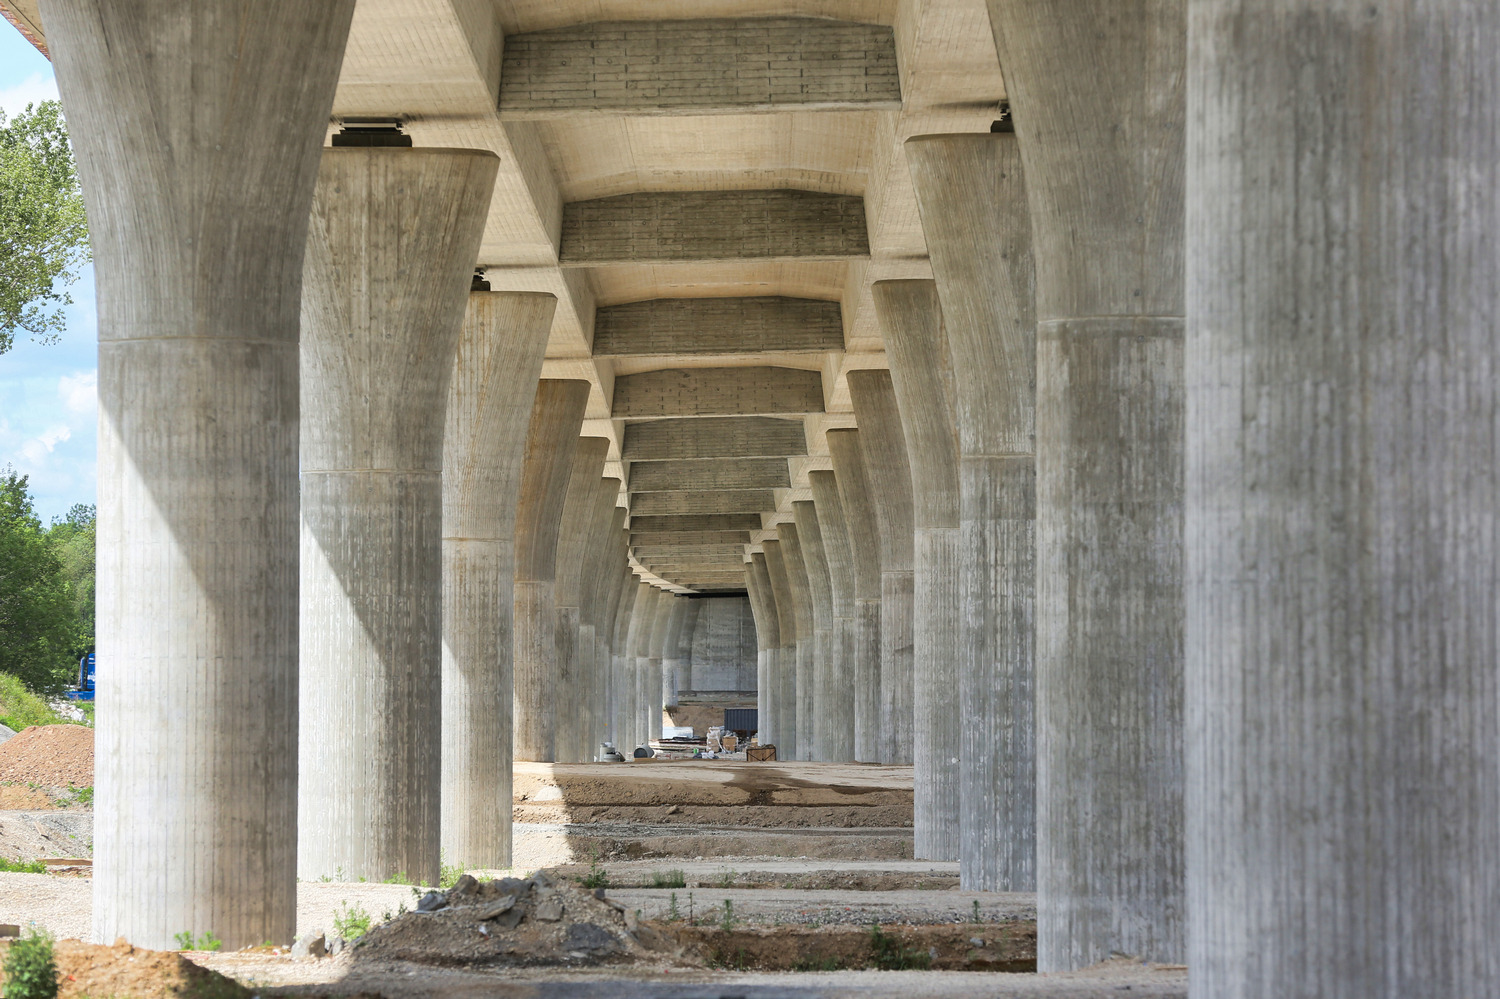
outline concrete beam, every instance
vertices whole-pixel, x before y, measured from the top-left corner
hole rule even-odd
[[[869,257],[863,198],[794,190],[728,191],[637,193],[564,204],[558,261],[562,267],[588,267],[612,264],[758,260],[841,260]]]
[[[666,369],[616,377],[611,415],[618,420],[663,417],[708,417],[734,415],[799,415],[824,412],[823,382],[821,372],[779,367],[730,367]]]
[[[764,527],[760,514],[748,513],[735,514],[631,517],[630,532],[691,532],[714,531],[759,531]]]
[[[632,493],[693,490],[733,490],[790,488],[791,484],[787,462],[780,458],[763,459],[731,459],[661,462],[638,462],[630,464],[629,487]]]
[[[717,545],[688,543],[675,545],[666,544],[656,545],[637,545],[632,547],[632,552],[638,560],[644,561],[662,556],[673,556],[685,554],[709,556],[719,555],[726,556],[743,556],[745,546],[738,544]]]
[[[594,356],[711,355],[757,353],[812,353],[844,350],[845,342],[840,303],[811,299],[763,296],[759,297],[658,299],[600,308],[595,313]]]
[[[722,491],[659,492],[631,494],[631,511],[642,516],[669,516],[673,515],[749,513],[774,510],[776,504],[774,493],[769,490],[728,490]]]
[[[630,544],[634,546],[658,546],[729,545],[741,545],[750,543],[750,531],[689,531],[683,532],[661,531],[638,531],[630,534]]]
[[[554,119],[571,115],[721,114],[776,110],[900,109],[901,97],[894,34],[889,26],[799,17],[751,17],[677,20],[596,22],[511,35],[505,39],[499,99],[501,117]]]
[[[805,427],[801,420],[751,416],[668,420],[629,423],[625,428],[621,454],[626,461],[727,458],[740,459],[744,458],[805,455],[807,451]]]

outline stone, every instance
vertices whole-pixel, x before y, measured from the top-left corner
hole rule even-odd
[[[547,922],[556,922],[562,919],[564,911],[564,906],[560,900],[553,898],[547,898],[537,903],[533,914],[536,919]]]
[[[314,934],[306,934],[295,941],[289,952],[292,958],[318,958],[328,955],[328,948],[326,938],[322,932]]]
[[[433,912],[448,906],[447,898],[441,892],[427,892],[419,901],[415,911],[422,912]]]
[[[447,893],[447,898],[450,904],[477,893],[479,885],[478,881],[470,875],[464,874],[457,879],[454,885]]]
[[[512,895],[506,895],[497,902],[485,908],[478,917],[481,921],[492,920],[511,910],[516,902],[516,897]]]

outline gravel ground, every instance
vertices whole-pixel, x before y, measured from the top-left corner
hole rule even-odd
[[[982,922],[1036,918],[1035,894],[1029,893],[995,893],[952,890],[930,891],[919,890],[850,892],[846,890],[746,889],[699,888],[695,889],[610,889],[607,896],[630,909],[640,909],[644,918],[666,918],[675,892],[679,916],[687,919],[690,905],[698,922],[718,922],[725,912],[724,901],[730,901],[734,919],[753,924],[789,923],[815,925],[840,924],[868,926],[871,922],[931,924],[972,922],[977,901]]]

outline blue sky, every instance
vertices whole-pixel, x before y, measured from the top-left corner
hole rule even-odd
[[[75,303],[65,311],[67,326],[60,343],[43,346],[19,335],[14,349],[0,356],[0,468],[10,464],[29,478],[37,510],[44,524],[65,513],[73,503],[94,503],[96,498],[97,398],[96,316],[92,267],[85,268],[78,282],[67,289]],[[0,108],[10,117],[31,103],[58,96],[50,63],[4,20],[0,20]]]

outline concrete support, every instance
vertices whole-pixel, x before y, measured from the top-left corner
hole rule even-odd
[[[634,622],[634,604],[639,594],[638,581],[626,563],[619,571],[621,575],[620,594],[616,602],[616,612],[613,616],[613,638],[611,646],[610,686],[609,703],[611,741],[623,751],[632,748],[628,743],[627,707],[630,698],[627,681],[632,674],[633,661],[629,661],[628,652],[631,626]]]
[[[798,760],[812,760],[813,679],[818,653],[818,635],[811,586],[796,523],[782,523],[777,528],[798,622],[798,631],[792,687]]]
[[[766,560],[772,598],[775,602],[779,639],[776,657],[776,672],[772,679],[777,691],[775,728],[777,735],[778,758],[796,759],[798,750],[796,738],[796,671],[797,647],[800,640],[800,622],[780,541],[766,539],[762,546]]]
[[[610,594],[618,580],[617,566],[625,564],[625,554],[616,548],[627,511],[616,504],[622,480],[604,477],[594,492],[589,537],[584,556],[585,564],[580,611],[579,654],[582,680],[577,710],[569,724],[572,758],[586,762],[592,760],[600,742],[607,737],[607,681],[609,661],[607,628],[601,623]]]
[[[300,712],[299,873],[306,880],[328,875],[383,880],[399,872],[436,883],[440,856],[443,443],[450,377],[498,159],[485,151],[335,147],[322,156],[308,236],[302,307],[301,562]]]
[[[177,0],[103,0],[85,5],[46,1],[42,13],[87,201],[98,288],[99,404],[98,654],[116,667],[100,674],[92,936],[167,950],[177,932],[214,933],[230,948],[292,938],[295,918],[297,715],[298,314],[309,204],[354,3],[231,2],[209,6]]]
[[[615,685],[614,668],[617,619],[629,572],[627,554],[628,535],[624,527],[628,512],[625,507],[613,506],[617,496],[611,500],[612,510],[601,563],[595,635],[597,705],[589,735],[589,759],[598,754],[599,742],[615,740]]]
[[[555,560],[554,599],[555,624],[554,645],[556,659],[553,696],[543,708],[553,719],[555,734],[553,759],[560,762],[581,762],[578,729],[586,714],[587,694],[586,663],[593,651],[582,649],[582,592],[598,492],[606,487],[601,475],[610,444],[606,438],[584,437],[578,441],[561,516]]]
[[[680,617],[670,629],[663,661],[663,687],[664,707],[675,707],[679,706],[679,692],[691,688],[692,636],[704,602],[699,599],[685,599],[680,602]]]
[[[1037,322],[1037,724],[1038,730],[1039,970],[1066,970],[1095,963],[1118,951],[1161,963],[1185,960],[1183,809],[1183,196],[1186,0],[1086,0],[1063,11],[1045,0],[990,3],[995,37],[1016,122],[1035,242]]]
[[[831,652],[826,669],[819,670],[815,678],[815,701],[818,706],[815,731],[815,739],[821,759],[831,762],[849,762],[855,759],[855,662],[858,640],[854,576],[854,561],[845,524],[845,516],[837,480],[833,472],[818,470],[809,473],[809,484],[813,493],[820,538],[829,576],[832,614]]]
[[[759,740],[761,744],[774,744],[779,735],[777,728],[780,690],[777,675],[780,645],[779,624],[765,553],[752,553],[746,572],[748,593],[754,617],[757,640],[757,699]]]
[[[823,722],[819,690],[829,686],[834,667],[836,620],[834,614],[831,582],[816,505],[809,501],[795,501],[793,507],[796,529],[795,534],[782,529],[783,542],[791,552],[794,537],[805,567],[815,639],[810,672],[804,678],[799,657],[799,719],[806,717],[805,736],[799,731],[807,760],[822,761],[828,759],[825,748],[827,729]]]
[[[650,640],[657,608],[664,592],[647,583],[638,582],[639,592],[633,608],[626,665],[628,673],[625,679],[626,712],[625,717],[627,744],[624,748],[627,753],[649,741],[650,732],[645,713],[649,687],[646,677],[650,664],[649,657]]]
[[[912,763],[914,547],[912,470],[890,371],[879,369],[852,371],[846,376],[860,429],[859,438],[879,531],[881,570],[881,658],[879,744],[882,763],[905,764]]]
[[[960,761],[960,882],[968,889],[1030,891],[1036,886],[1034,679],[1035,512],[1034,425],[1035,318],[1028,218],[1015,136],[1003,134],[961,134],[913,138],[905,144],[952,355],[960,452],[960,702],[964,707]]]
[[[878,281],[872,289],[910,459],[913,494],[914,552],[913,670],[914,676],[914,851],[917,859],[959,860],[959,773],[961,724],[966,712],[959,699],[959,669],[961,617],[959,563],[959,447],[955,409],[955,378],[935,282],[925,281]]]
[[[1500,968],[1500,723],[1497,719],[1496,381],[1500,308],[1500,121],[1486,95],[1500,87],[1500,9],[1491,3],[1246,3],[1212,0],[1190,7],[1186,160],[1186,623],[1188,956],[1193,997],[1314,996],[1327,999],[1492,995]]]
[[[667,638],[679,599],[673,594],[664,590],[658,590],[658,597],[646,651],[646,668],[642,678],[642,723],[647,734],[647,740],[660,739],[662,732],[662,719],[664,679],[664,663]]]
[[[527,436],[515,528],[516,570],[514,588],[514,748],[516,760],[550,762],[556,758],[556,681],[557,673],[555,593],[556,553],[561,521],[589,390],[588,382],[550,379],[538,382]]]
[[[494,868],[511,865],[512,644],[515,499],[519,488],[533,385],[539,376],[556,301],[550,294],[471,292],[451,374],[444,439],[442,575],[443,581],[441,847],[449,861],[465,867]]]
[[[827,435],[844,515],[845,534],[850,549],[856,629],[852,663],[855,719],[855,759],[860,762],[880,762],[881,644],[882,612],[881,543],[879,525],[857,430],[836,430]]]

